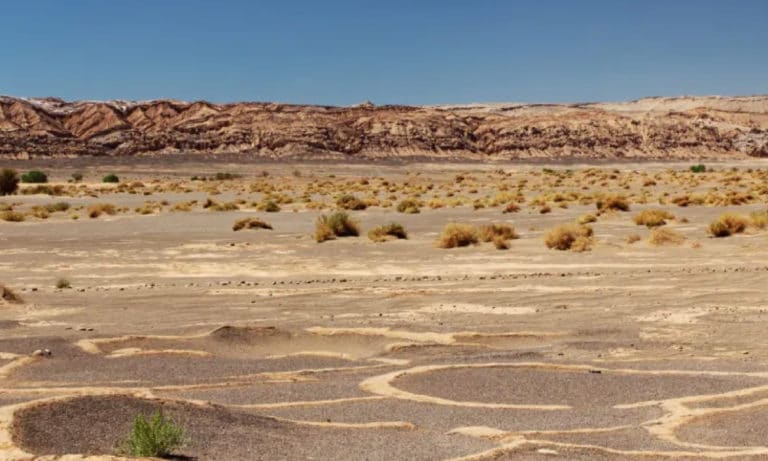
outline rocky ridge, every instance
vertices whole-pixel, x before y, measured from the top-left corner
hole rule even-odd
[[[320,106],[249,102],[222,104],[168,100],[139,101],[86,101],[68,102],[55,98],[23,98],[0,96],[0,158],[163,155],[180,154],[242,154],[260,158],[347,159],[404,158],[465,159],[671,159],[768,157],[768,96],[647,98],[623,103],[547,104],[483,104],[444,106],[378,106],[368,103],[347,107]]]

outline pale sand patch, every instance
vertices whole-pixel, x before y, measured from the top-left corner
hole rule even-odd
[[[697,322],[699,317],[703,316],[709,313],[709,309],[697,308],[689,308],[685,309],[672,311],[673,310],[660,310],[645,315],[633,317],[635,320],[643,322],[663,322],[675,324],[684,324]]]
[[[466,303],[452,304],[437,304],[437,303],[422,307],[412,312],[427,313],[468,313],[485,314],[508,315],[521,315],[535,313],[536,309],[532,307],[491,306],[487,305]]]

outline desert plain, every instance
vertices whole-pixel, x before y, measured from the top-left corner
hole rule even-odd
[[[768,459],[768,161],[707,162],[705,172],[691,172],[692,162],[591,164],[283,163],[132,159],[130,163],[73,159],[6,162],[20,171],[37,168],[50,175],[47,185],[22,184],[18,193],[0,198],[0,282],[4,287],[0,310],[0,460],[120,459],[115,449],[128,433],[133,416],[160,408],[187,430],[188,442],[177,454],[180,460],[316,459],[525,460]],[[360,235],[317,239],[318,218],[343,208]],[[590,230],[570,249],[549,248],[544,241],[562,224]],[[442,232],[453,222],[477,239],[448,249]],[[386,223],[400,223],[408,238],[370,239],[367,232]],[[737,224],[724,235],[713,236],[712,225],[726,213]],[[645,210],[656,210],[664,223],[637,224],[636,217]],[[482,238],[491,223],[508,230],[501,238]],[[232,229],[242,219],[257,219],[268,227]],[[109,172],[118,175],[120,183],[101,183]]]

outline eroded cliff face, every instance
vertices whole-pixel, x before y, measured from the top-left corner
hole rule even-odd
[[[236,153],[268,158],[391,158],[520,159],[543,158],[612,159],[619,158],[676,159],[711,157],[768,156],[768,96],[730,98],[712,97],[652,98],[624,103],[553,105],[496,104],[453,106],[373,106],[335,107],[256,103],[218,104],[164,100],[141,102],[66,102],[55,98],[37,99],[0,97],[0,157],[11,158],[110,155],[114,156]]]

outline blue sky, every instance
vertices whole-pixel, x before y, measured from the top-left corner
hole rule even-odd
[[[505,0],[342,0],[263,1],[251,0],[8,0],[0,8],[0,93],[22,96],[58,96],[67,99],[136,99],[169,98],[223,102],[246,100],[345,105],[370,100],[376,103],[426,104],[500,101],[563,102],[630,99],[656,95],[707,94],[739,95],[768,93],[768,0]]]

